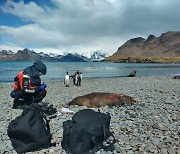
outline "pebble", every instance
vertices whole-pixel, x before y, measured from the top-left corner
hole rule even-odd
[[[67,107],[75,112],[76,112],[87,107],[73,106],[68,106],[68,104],[73,98],[96,91],[101,92],[110,92],[124,94],[132,96],[139,101],[134,104],[119,107],[117,106],[100,108],[100,111],[106,113],[110,113],[111,117],[111,129],[117,141],[115,144],[115,150],[112,152],[101,149],[95,154],[117,154],[122,153],[133,154],[150,153],[173,154],[180,154],[179,148],[180,146],[179,134],[180,126],[180,120],[179,116],[180,110],[179,106],[180,98],[180,80],[173,80],[171,76],[145,76],[147,77],[124,78],[90,79],[86,80],[82,80],[82,86],[78,87],[71,85],[68,88],[64,86],[63,81],[57,81],[47,82],[48,88],[48,92],[46,98],[46,102],[54,105],[59,110],[63,107]],[[23,110],[11,110],[13,99],[8,95],[12,86],[11,84],[3,84],[0,93],[0,136],[0,153],[12,154],[16,154],[7,135],[7,129],[9,122],[21,114]],[[63,130],[63,122],[72,118],[73,114],[68,114],[66,115],[62,115],[51,120],[51,131],[53,134],[53,140],[57,143],[55,147],[34,152],[29,152],[29,154],[42,154],[47,153],[60,154],[67,154],[62,148],[61,145]]]

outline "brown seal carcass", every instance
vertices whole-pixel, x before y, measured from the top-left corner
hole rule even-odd
[[[119,106],[127,104],[131,104],[133,102],[137,102],[132,97],[125,95],[121,94],[109,93],[98,92],[94,92],[86,95],[77,97],[72,100],[69,104],[70,105],[75,105],[91,107],[96,108],[107,106]]]

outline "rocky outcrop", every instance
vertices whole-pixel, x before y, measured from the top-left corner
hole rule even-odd
[[[118,49],[116,53],[115,53],[111,56],[105,59],[104,61],[121,62],[158,62],[159,58],[162,61],[163,58],[169,59],[176,58],[174,59],[179,58],[179,63],[180,61],[180,32],[166,32],[168,33],[163,33],[160,37],[156,37],[153,35],[148,35],[150,36],[146,39],[140,37],[131,39],[129,40],[120,47]]]

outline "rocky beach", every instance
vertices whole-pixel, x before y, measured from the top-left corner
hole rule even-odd
[[[144,154],[148,153],[173,154],[180,154],[180,79],[173,79],[172,76],[145,76],[141,77],[137,77],[131,78],[125,77],[89,79],[82,80],[82,85],[78,87],[73,85],[72,80],[70,86],[71,87],[65,87],[63,81],[51,81],[47,82],[47,94],[45,101],[57,108],[59,112],[62,107],[66,107],[75,112],[85,108],[84,106],[68,106],[68,103],[77,96],[81,96],[93,92],[108,92],[128,95],[134,98],[137,102],[130,105],[107,107],[100,108],[100,111],[104,113],[110,113],[111,117],[111,123],[110,128],[114,135],[117,141],[115,144],[115,149],[113,152],[100,150],[96,154],[115,154],[119,153],[124,154]],[[7,129],[9,122],[21,114],[23,110],[16,110],[12,109],[13,100],[9,94],[13,88],[13,84],[1,84],[0,87],[0,153],[5,154],[16,154],[7,135]],[[28,152],[35,154],[59,154],[59,153],[63,154],[67,153],[61,148],[61,143],[63,132],[63,122],[72,118],[73,114],[63,114],[51,120],[50,124],[52,136],[52,142],[57,142],[56,146],[34,152]],[[93,108],[92,109],[97,111],[97,109]]]

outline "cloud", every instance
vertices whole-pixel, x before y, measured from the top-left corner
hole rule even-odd
[[[31,20],[29,21],[37,20],[37,19],[42,17],[45,13],[45,11],[34,2],[30,2],[27,4],[25,4],[22,0],[18,2],[17,3],[11,0],[7,0],[7,1],[1,9],[6,13],[9,13],[20,17],[25,20]]]
[[[31,23],[22,26],[16,27],[0,26],[0,35],[4,35],[6,34],[10,35],[14,38],[14,42],[20,46],[35,48],[50,48],[58,50],[71,50],[75,51],[102,50],[109,53],[116,52],[117,48],[130,38],[141,36],[146,37],[150,34],[159,35],[164,32],[173,30],[178,31],[180,26],[179,20],[180,18],[180,12],[179,8],[180,4],[179,0],[127,0],[75,0],[51,0],[52,5],[38,5],[35,0],[25,4],[23,1],[15,2],[8,0],[1,8],[4,13],[10,13],[26,21],[30,21]]]
[[[14,52],[18,52],[17,51],[22,49],[23,48],[18,46],[11,44],[7,45],[0,45],[0,50],[8,50],[6,51],[10,50]]]

